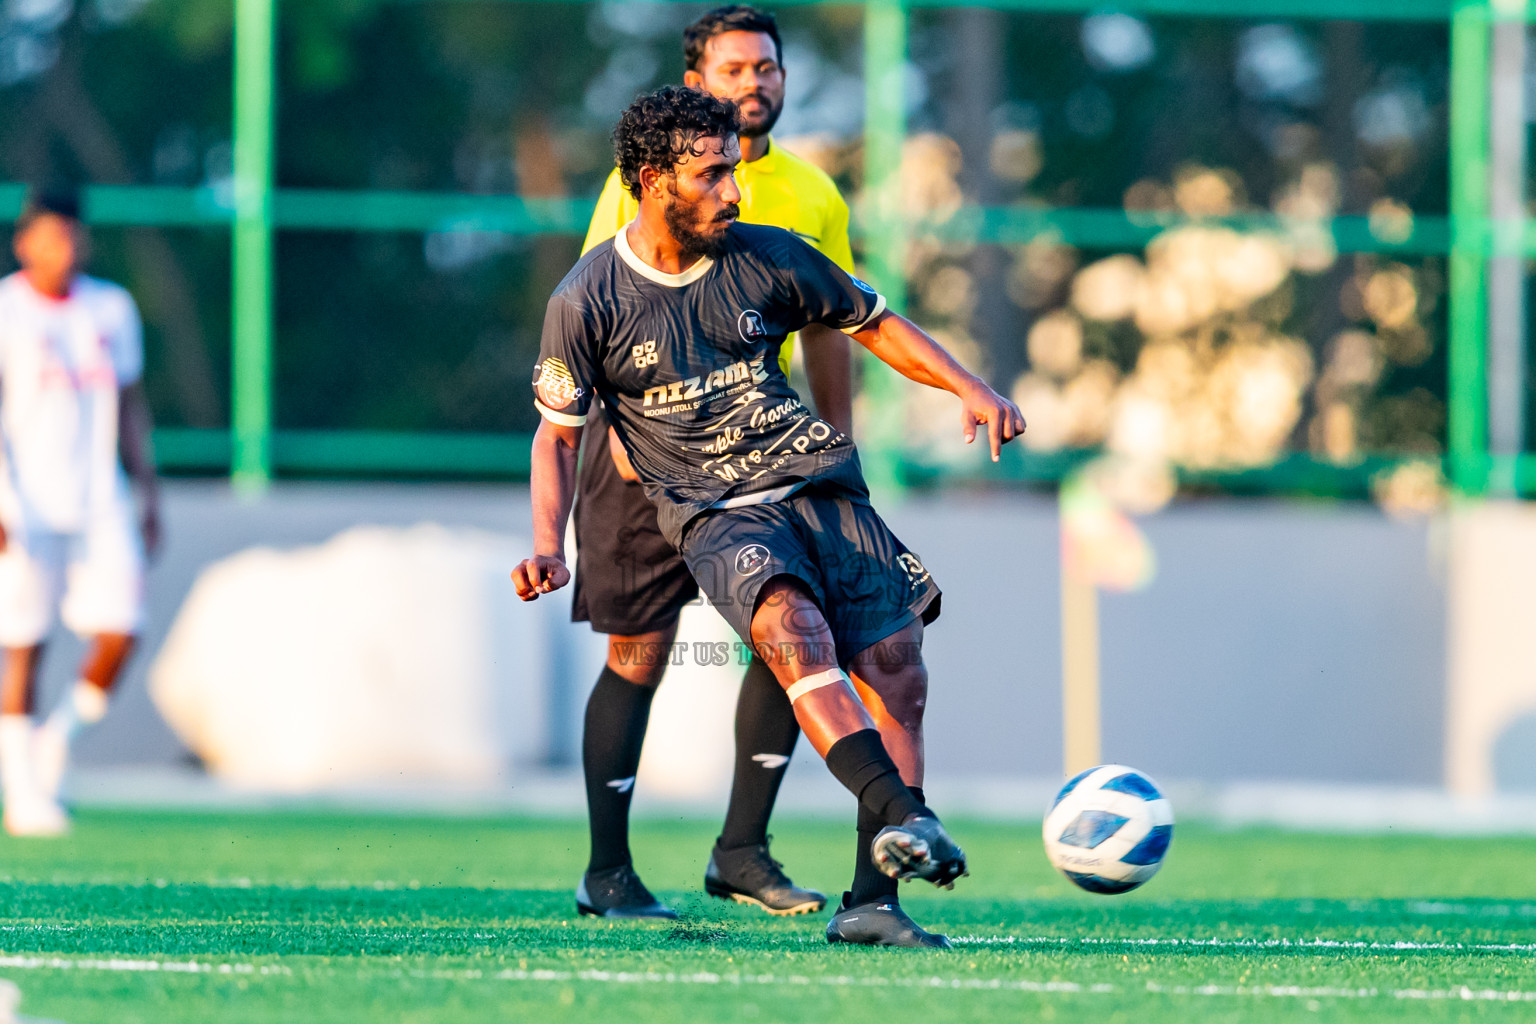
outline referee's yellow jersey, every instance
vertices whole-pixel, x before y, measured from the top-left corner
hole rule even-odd
[[[848,273],[855,273],[849,240],[849,209],[830,177],[816,166],[777,145],[771,138],[768,152],[756,161],[740,163],[735,178],[742,194],[740,219],[744,222],[785,228],[810,244]],[[599,198],[583,247],[583,253],[616,234],[638,214],[638,202],[624,189],[616,168],[610,175]],[[778,354],[781,367],[788,376],[795,335],[788,337]]]

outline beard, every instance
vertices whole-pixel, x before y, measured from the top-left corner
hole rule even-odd
[[[664,219],[673,238],[677,241],[684,252],[693,256],[717,259],[726,251],[729,235],[729,230],[707,233],[701,230],[701,222],[696,205],[684,203],[674,190],[673,201],[664,208]],[[710,224],[735,222],[739,215],[739,205],[731,204],[713,218]]]
[[[740,136],[744,138],[756,138],[768,135],[783,112],[783,100],[776,104],[772,103],[766,95],[761,92],[754,92],[737,100],[738,115],[741,120]],[[762,112],[755,121],[749,122],[740,110],[740,101],[748,98],[756,99],[762,107]]]

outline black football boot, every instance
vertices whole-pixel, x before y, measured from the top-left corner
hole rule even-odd
[[[856,906],[848,906],[852,893],[844,892],[840,906],[827,926],[826,935],[830,944],[841,943],[912,948],[951,949],[951,942],[943,935],[927,932],[913,921],[894,899],[880,899]]]
[[[821,910],[827,903],[823,893],[796,886],[782,870],[782,864],[770,856],[767,843],[724,850],[717,841],[709,860],[704,881],[706,891],[716,897],[758,907],[775,916],[793,916]]]
[[[597,872],[586,871],[576,891],[576,903],[579,914],[611,918],[655,919],[674,920],[679,917],[676,912],[658,901],[642,882],[629,863],[615,868]]]
[[[875,866],[887,876],[900,879],[922,878],[940,887],[952,889],[956,879],[969,874],[965,855],[936,818],[915,815],[898,826],[888,826],[880,831],[871,844],[871,857]]]

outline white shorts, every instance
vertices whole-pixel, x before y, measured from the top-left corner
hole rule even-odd
[[[0,647],[29,647],[42,641],[52,629],[56,607],[61,613],[65,626],[84,638],[104,633],[135,634],[142,624],[144,562],[141,541],[128,509],[99,516],[80,533],[58,533],[7,527],[7,544],[0,556]]]

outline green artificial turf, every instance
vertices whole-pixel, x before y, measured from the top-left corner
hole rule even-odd
[[[713,833],[711,821],[641,821],[635,829],[636,864],[652,887],[684,914],[680,923],[612,924],[575,919],[571,894],[585,855],[585,826],[569,820],[366,816],[318,813],[210,814],[96,810],[80,814],[74,836],[58,841],[0,839],[0,976],[20,986],[24,1017],[85,1022],[623,1021],[983,1021],[1062,1020],[1105,1022],[1320,1020],[1536,1021],[1536,840],[1314,835],[1181,825],[1163,873],[1141,890],[1118,898],[1079,893],[1044,864],[1036,824],[951,823],[971,856],[973,872],[952,894],[907,885],[903,897],[915,918],[962,941],[951,953],[829,948],[821,937],[826,915],[781,919],[704,897],[698,885]],[[833,892],[846,882],[852,858],[852,831],[841,823],[779,821],[774,849],[799,881]]]

